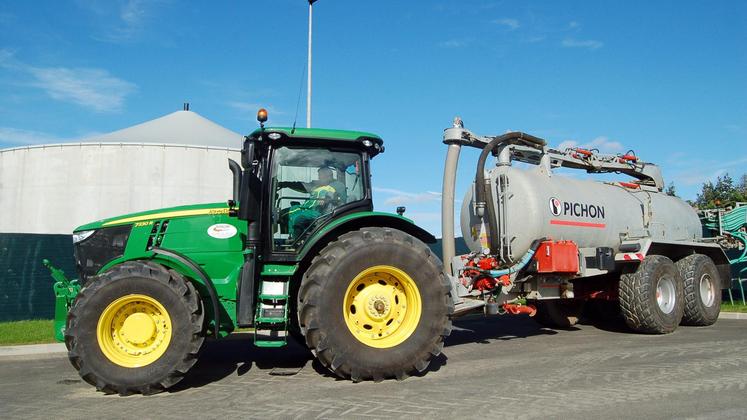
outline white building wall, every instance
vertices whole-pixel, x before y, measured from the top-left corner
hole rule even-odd
[[[167,144],[78,143],[72,144],[37,146],[0,150],[0,233],[40,233],[69,234],[76,227],[86,223],[127,213],[180,205],[226,201],[232,196],[232,176],[226,159],[231,158],[240,163],[240,150],[226,148]]]

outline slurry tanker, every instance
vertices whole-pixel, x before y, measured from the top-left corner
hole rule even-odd
[[[634,331],[646,333],[670,333],[681,323],[688,325],[709,325],[715,322],[720,311],[721,289],[730,286],[729,261],[720,246],[712,240],[703,240],[700,220],[695,210],[682,200],[663,193],[664,183],[658,166],[640,160],[632,151],[622,154],[605,154],[581,148],[552,149],[542,139],[520,132],[488,137],[476,136],[456,121],[455,127],[444,130],[444,141],[448,146],[444,183],[442,220],[445,274],[454,286],[453,294],[464,299],[457,302],[455,314],[475,304],[490,313],[530,313],[542,324],[555,327],[573,326],[586,304],[618,308],[628,326]],[[453,220],[454,175],[460,150],[464,146],[482,149],[477,165],[473,188],[466,193],[461,210],[461,228],[463,237],[472,253],[454,257]],[[588,173],[616,173],[632,177],[633,181],[601,182],[559,175],[560,169],[582,170]],[[495,167],[486,169],[486,160],[491,154],[497,157]],[[533,165],[529,168],[518,168],[516,162]],[[473,298],[477,290],[483,302]],[[526,305],[516,304],[525,299]]]
[[[259,110],[260,128],[244,138],[240,162],[228,161],[233,175],[233,197],[228,202],[175,207],[119,216],[83,225],[72,234],[79,279],[71,280],[45,260],[55,279],[57,337],[65,342],[71,363],[85,380],[107,394],[156,393],[178,383],[195,363],[206,337],[221,339],[239,328],[251,328],[256,347],[283,348],[290,335],[308,347],[321,364],[339,376],[355,381],[400,378],[426,370],[431,360],[441,352],[453,318],[470,313],[530,315],[545,327],[562,328],[574,325],[585,305],[603,304],[619,313],[633,332],[670,333],[680,325],[709,325],[717,321],[722,290],[729,282],[729,262],[717,243],[703,240],[697,213],[681,200],[662,193],[663,181],[658,166],[642,161],[633,153],[610,155],[580,148],[552,149],[541,139],[518,131],[496,136],[477,136],[457,121],[443,133],[447,150],[442,199],[443,262],[426,246],[436,239],[404,216],[404,207],[395,214],[373,211],[370,160],[385,151],[382,139],[375,134],[353,131],[264,127],[267,111]],[[481,149],[473,183],[462,202],[461,231],[471,253],[455,256],[454,215],[456,169],[462,146]],[[633,181],[597,182],[560,175],[559,168],[597,173],[619,173],[632,177]],[[497,158],[495,166],[486,164],[491,155]]]

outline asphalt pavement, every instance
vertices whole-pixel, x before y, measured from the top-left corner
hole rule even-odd
[[[720,319],[712,328],[680,327],[675,333],[662,336],[630,334],[618,325],[581,325],[571,330],[557,331],[540,328],[532,320],[522,317],[487,318],[475,317],[455,321],[455,328],[442,354],[424,375],[396,381],[354,383],[331,376],[313,360],[302,346],[295,344],[279,350],[253,348],[249,336],[208,343],[198,364],[182,382],[169,392],[147,397],[103,395],[81,380],[63,354],[49,354],[0,357],[0,414],[3,418],[215,418],[488,418],[747,418],[747,324],[744,320]]]

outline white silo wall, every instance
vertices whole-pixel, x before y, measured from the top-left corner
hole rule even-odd
[[[237,149],[166,144],[77,143],[71,144],[36,146],[0,150],[0,233],[13,233],[69,234],[77,226],[100,219],[133,212],[180,205],[226,201],[232,197],[232,176],[227,163],[228,157],[240,162],[240,153]]]

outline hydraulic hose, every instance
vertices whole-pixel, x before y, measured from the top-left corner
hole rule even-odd
[[[545,238],[534,240],[530,247],[530,248],[519,261],[515,264],[505,269],[493,270],[488,271],[489,275],[495,278],[504,275],[509,275],[517,272],[525,267],[529,263],[539,247],[541,243],[547,239]]]
[[[504,147],[513,144],[522,144],[540,150],[546,145],[546,141],[540,138],[521,132],[511,132],[496,137],[487,144],[483,149],[478,160],[477,168],[475,178],[475,203],[477,215],[485,221],[485,217],[486,197],[492,197],[491,191],[486,191],[484,168],[487,156],[498,146]],[[497,242],[497,224],[494,215],[489,214],[487,222],[488,228],[488,247],[494,252],[499,245]]]
[[[510,132],[496,137],[485,146],[482,151],[478,160],[476,175],[475,179],[476,187],[476,202],[479,207],[481,202],[484,208],[485,203],[485,183],[484,168],[487,157],[499,144],[504,146],[512,144],[523,144],[541,150],[546,145],[546,141],[540,138],[521,132]]]

